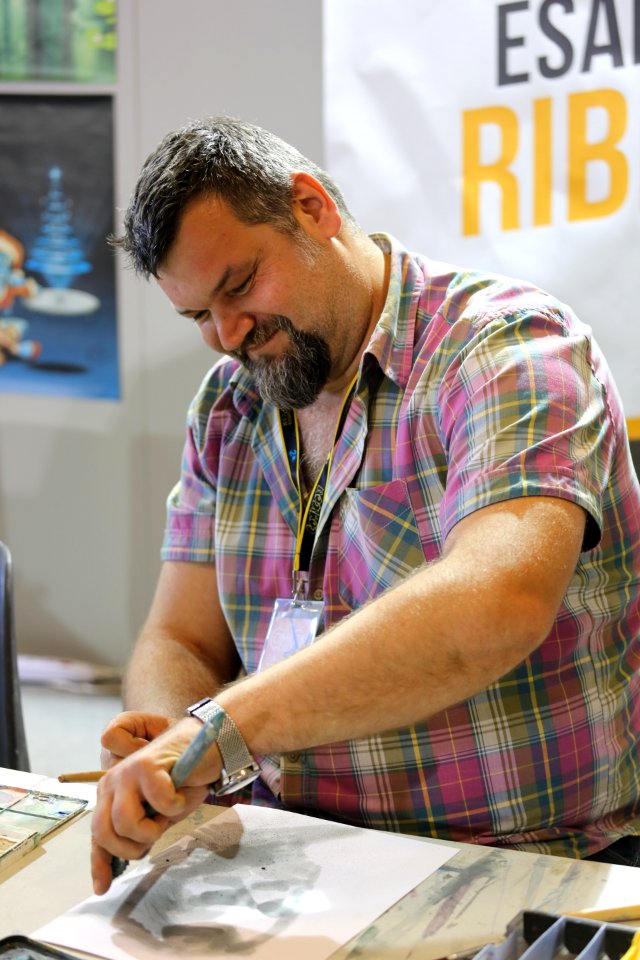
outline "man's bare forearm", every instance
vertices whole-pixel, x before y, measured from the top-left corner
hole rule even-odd
[[[240,669],[240,661],[223,616],[218,599],[214,565],[167,561],[162,568],[151,610],[137,642],[126,673],[124,698],[126,709],[175,717],[182,716],[187,706],[207,695],[213,695],[225,684],[235,679]]]
[[[235,676],[223,675],[220,668],[216,669],[202,654],[175,638],[147,630],[141,634],[127,670],[124,687],[124,704],[126,709],[159,714],[171,717],[182,717],[188,706],[205,695],[213,695],[226,683]]]

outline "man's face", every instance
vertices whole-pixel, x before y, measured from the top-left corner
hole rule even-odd
[[[301,408],[312,404],[331,377],[334,359],[330,345],[338,328],[339,301],[332,278],[330,255],[325,245],[300,228],[295,234],[285,235],[268,224],[249,226],[240,222],[226,203],[214,197],[196,199],[185,211],[175,241],[159,271],[158,283],[180,314],[194,319],[206,344],[239,360],[252,372],[262,398],[282,409]]]

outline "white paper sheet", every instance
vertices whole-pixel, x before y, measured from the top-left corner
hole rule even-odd
[[[35,938],[114,960],[157,960],[157,956],[202,960],[237,954],[263,960],[324,960],[454,855],[457,848],[398,835],[347,826],[267,808],[238,805],[191,832],[152,858],[129,868],[104,897],[92,897],[34,933]]]

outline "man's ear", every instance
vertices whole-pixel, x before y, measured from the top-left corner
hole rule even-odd
[[[340,231],[342,219],[335,201],[318,180],[308,173],[301,171],[291,173],[291,182],[293,213],[301,226],[310,234],[328,239],[335,237]]]

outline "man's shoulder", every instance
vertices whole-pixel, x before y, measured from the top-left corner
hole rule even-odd
[[[429,314],[444,312],[452,319],[459,315],[482,317],[532,310],[550,311],[562,315],[570,309],[550,293],[534,282],[481,267],[474,267],[443,259],[439,259],[408,249],[389,234],[371,235],[381,248],[392,254],[393,274],[401,299],[410,298]]]
[[[473,268],[411,251],[388,235],[377,235],[374,240],[392,257],[387,299],[370,348],[376,355],[383,370],[399,382],[419,363],[422,367],[431,360],[447,365],[454,356],[466,353],[475,345],[479,346],[495,333],[501,332],[494,344],[511,336],[527,339],[556,335],[566,339],[568,333],[590,333],[567,306],[535,283],[483,268]]]
[[[421,266],[424,276],[424,281],[420,295],[420,305],[430,317],[438,313],[449,326],[458,322],[478,330],[495,322],[507,323],[512,319],[533,321],[542,320],[546,326],[565,333],[577,325],[582,328],[570,307],[551,293],[531,281],[484,269],[468,267],[418,256],[417,261]]]

